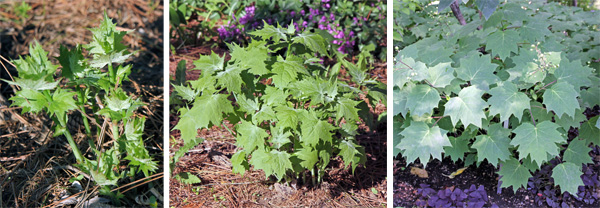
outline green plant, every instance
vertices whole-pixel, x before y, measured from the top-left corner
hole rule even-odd
[[[25,22],[25,19],[29,18],[28,12],[33,8],[23,0],[22,2],[14,7],[14,11],[16,16],[20,18],[21,23]]]
[[[243,9],[239,9],[233,14],[232,19],[218,29],[220,38],[225,42],[229,43],[234,42],[241,45],[247,44],[250,39],[249,33],[261,28],[265,25],[281,25],[285,27],[289,24],[293,24],[296,30],[300,32],[315,29],[326,31],[334,38],[331,45],[343,53],[357,54],[367,49],[364,48],[373,47],[372,54],[381,60],[386,60],[386,47],[374,47],[383,45],[383,41],[386,34],[385,30],[387,5],[385,1],[378,0],[358,1],[300,0],[282,0],[278,1],[268,0],[246,0],[241,3]]]
[[[562,156],[560,163],[552,171],[553,184],[560,187],[561,191],[576,195],[579,186],[584,184],[580,178],[582,165],[591,162],[589,145],[600,145],[597,116],[587,120],[582,111],[600,104],[600,78],[597,54],[600,54],[600,22],[593,13],[585,12],[578,8],[562,6],[554,3],[511,1],[489,9],[492,13],[483,12],[485,18],[480,15],[479,11],[469,7],[462,7],[462,13],[466,24],[461,24],[452,13],[435,14],[435,5],[423,5],[419,12],[409,14],[397,12],[401,19],[399,26],[404,27],[405,35],[402,42],[397,44],[401,49],[395,58],[394,73],[394,155],[400,154],[411,164],[418,159],[425,166],[431,158],[440,160],[444,157],[449,157],[454,161],[462,160],[468,165],[485,161],[499,168],[501,187],[513,187],[514,192],[521,187],[526,187],[530,175],[553,158]],[[566,140],[569,128],[579,128],[579,136],[571,141]]]
[[[384,85],[367,77],[366,57],[370,50],[360,55],[357,65],[347,61],[322,37],[318,34],[307,32],[297,34],[293,24],[286,28],[267,25],[262,29],[250,33],[257,37],[246,48],[235,44],[228,45],[231,52],[231,60],[226,62],[225,57],[214,54],[203,56],[194,62],[197,70],[202,70],[201,78],[178,85],[174,85],[174,96],[180,96],[187,104],[179,110],[180,120],[173,130],[179,130],[185,146],[198,144],[197,130],[223,124],[224,120],[236,126],[228,131],[236,138],[236,145],[240,148],[231,158],[234,172],[242,174],[252,165],[256,169],[264,170],[267,177],[274,175],[279,180],[308,176],[303,173],[310,172],[310,179],[314,185],[321,179],[326,167],[334,155],[339,155],[347,166],[351,166],[353,170],[365,161],[364,149],[355,141],[359,122],[374,119],[366,103],[360,100],[360,96],[365,96],[374,104],[381,102],[385,103]],[[334,54],[338,61],[335,65],[327,67],[321,64],[320,56],[330,56]],[[352,84],[338,79],[338,73],[343,64],[351,78]]]
[[[177,48],[194,40],[196,45],[199,38],[203,38],[205,39],[200,41],[207,41],[217,34],[214,30],[218,21],[215,20],[221,19],[222,16],[231,16],[235,9],[239,7],[240,1],[238,0],[234,1],[214,0],[203,1],[187,0],[170,0],[169,8],[170,14],[170,34],[173,38],[177,37],[181,42]],[[189,19],[194,16],[198,16],[199,24],[195,26],[189,27],[187,26]],[[223,21],[227,21],[227,19],[223,19]]]
[[[13,61],[17,69],[18,76],[14,81],[3,80],[12,85],[16,85],[19,90],[9,99],[13,101],[12,106],[19,106],[23,109],[22,113],[28,112],[33,113],[46,112],[54,122],[54,137],[64,135],[69,143],[77,162],[77,166],[84,172],[92,176],[97,185],[103,186],[101,193],[110,194],[110,186],[118,186],[119,180],[127,176],[133,178],[140,171],[147,177],[159,168],[146,149],[142,137],[144,128],[145,118],[133,115],[137,109],[144,105],[139,99],[134,99],[121,88],[122,82],[126,80],[131,72],[131,65],[120,65],[131,55],[120,41],[128,33],[118,31],[110,18],[105,14],[104,19],[98,28],[90,29],[93,35],[93,42],[83,46],[79,45],[70,50],[61,46],[60,55],[57,59],[62,67],[61,72],[57,71],[58,66],[51,63],[42,47],[39,43],[32,44],[28,56]],[[67,126],[70,114],[76,117],[75,110],[80,113],[88,140],[94,157],[88,158],[83,155]],[[107,137],[112,139],[112,146],[107,149],[103,147]],[[82,55],[84,47],[94,58],[89,60]],[[119,166],[124,160],[128,161],[127,170],[123,171]],[[99,142],[95,143],[92,139],[94,132]],[[92,128],[91,124],[97,124],[96,129]],[[92,112],[93,116],[89,116],[87,112]],[[106,67],[108,72],[102,71]],[[119,197],[119,193],[113,196]]]

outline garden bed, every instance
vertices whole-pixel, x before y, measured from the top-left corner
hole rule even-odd
[[[119,29],[131,31],[123,40],[126,46],[138,51],[126,64],[133,64],[131,82],[125,82],[124,90],[133,94],[147,105],[136,113],[147,118],[143,137],[147,148],[155,161],[159,161],[158,179],[150,182],[139,181],[128,185],[141,185],[137,188],[123,187],[119,190],[127,196],[121,200],[121,205],[130,206],[148,205],[146,200],[152,196],[159,198],[158,203],[162,204],[162,183],[163,121],[162,36],[163,6],[162,2],[137,0],[124,2],[110,1],[52,1],[27,1],[30,8],[25,10],[28,16],[16,16],[15,9],[21,3],[5,2],[0,3],[0,49],[0,55],[9,60],[16,60],[22,55],[27,55],[29,46],[37,40],[44,49],[49,52],[50,61],[54,64],[59,64],[55,57],[59,56],[60,45],[70,48],[91,41],[91,32],[87,29],[97,27],[102,19],[104,11],[115,20]],[[45,113],[33,114],[21,114],[21,107],[9,107],[11,103],[8,99],[14,95],[15,89],[3,82],[0,85],[0,158],[1,164],[0,177],[1,207],[21,206],[26,207],[57,206],[78,206],[94,203],[109,207],[113,203],[105,198],[98,198],[98,187],[86,177],[78,180],[81,187],[69,180],[81,174],[75,166],[75,159],[64,136],[53,138],[51,127],[53,123]],[[87,140],[94,140],[98,138],[87,138],[83,132],[79,115],[70,115],[69,128],[74,134],[74,139],[86,157],[92,155]],[[16,69],[3,59],[0,75],[2,79],[12,80],[7,71],[16,78]]]

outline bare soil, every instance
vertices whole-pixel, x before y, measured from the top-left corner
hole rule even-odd
[[[29,18],[22,18],[15,14],[14,8],[20,1],[0,1],[0,55],[9,61],[28,54],[28,48],[36,39],[52,57],[58,57],[60,45],[71,48],[91,41],[91,32],[87,29],[95,27],[102,21],[104,11],[115,21],[119,29],[131,31],[124,39],[125,44],[137,52],[126,64],[133,64],[131,82],[124,82],[124,88],[147,104],[138,114],[147,118],[144,134],[146,146],[154,158],[159,161],[159,172],[153,175],[154,181],[144,180],[134,182],[125,178],[125,184],[120,190],[125,196],[121,201],[121,206],[145,206],[148,197],[154,196],[159,198],[158,204],[162,207],[162,180],[163,124],[162,112],[163,106],[162,45],[163,1],[143,0],[117,1],[104,0],[88,1],[67,0],[47,1],[26,1],[33,8],[27,12]],[[14,89],[0,81],[0,207],[82,206],[98,195],[98,188],[87,178],[80,180],[82,191],[77,191],[68,180],[80,174],[74,165],[76,161],[64,136],[53,138],[52,122],[46,114],[22,114],[19,107],[10,107],[9,99],[14,93]],[[97,140],[78,133],[74,137],[84,155],[89,158],[93,156],[87,140]],[[9,73],[15,77],[16,71],[7,60],[0,60],[0,78],[10,80]],[[71,129],[77,131],[81,124],[74,119],[70,119]],[[116,204],[109,201],[103,201],[97,204],[106,207]],[[49,58],[53,63],[58,64],[57,59]]]

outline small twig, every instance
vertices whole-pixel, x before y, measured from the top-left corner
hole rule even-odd
[[[3,67],[13,82],[15,82],[14,78],[13,77],[9,71],[8,70],[6,66],[0,61],[0,63]],[[2,56],[0,54],[0,58],[2,59],[11,65],[15,68],[17,68],[14,64],[6,59]],[[18,85],[16,86],[19,91],[20,89],[20,88]]]
[[[23,108],[18,106],[16,107],[2,108],[0,108],[0,111],[10,111],[18,109],[19,109]]]
[[[140,179],[137,180],[119,187],[117,188],[112,189],[111,192],[114,192],[123,188],[137,183],[144,180],[149,179],[153,179],[151,180],[146,182],[146,183],[152,181],[159,178],[162,178],[164,173],[162,172],[160,173],[158,173],[151,176]],[[123,193],[127,191],[128,189],[127,190],[123,192]],[[142,184],[146,184],[144,183],[142,183]],[[135,187],[137,187],[136,185]],[[132,188],[134,188],[133,186]]]
[[[223,121],[223,126],[228,130],[231,135],[235,137],[236,135],[237,134],[233,134],[235,133],[231,131]]]
[[[530,106],[533,107],[540,108],[541,109],[545,109],[543,110],[547,109],[541,106]]]
[[[414,71],[416,71],[415,69],[411,67],[407,64],[402,61],[403,60],[398,60],[398,61],[406,66],[410,69]],[[423,79],[427,84],[433,88],[435,88],[427,79]],[[445,96],[444,97],[445,99]]]
[[[436,125],[443,117],[445,117],[447,116],[443,116],[441,117],[439,117],[433,125],[433,126],[437,126]]]
[[[0,138],[10,137],[20,134],[32,132],[28,130],[24,130],[22,131],[21,131],[9,134],[3,135],[0,136]]]
[[[555,83],[557,80],[555,80],[547,84],[541,88],[536,91],[535,93],[537,94],[540,90],[544,89],[548,86]]]
[[[262,181],[255,181],[253,182],[249,182],[233,183],[213,183],[205,184],[201,185],[193,186],[194,188],[199,187],[209,186],[224,185],[243,185],[259,183]]]
[[[124,193],[132,189],[140,186],[153,181],[158,179],[163,178],[163,177],[162,173],[158,173],[160,174],[156,174],[154,175],[158,175],[151,179],[143,182],[134,186],[131,187],[127,189],[120,193]],[[151,176],[149,177],[147,178],[149,178],[153,177]],[[145,178],[144,178],[142,179],[147,179]]]

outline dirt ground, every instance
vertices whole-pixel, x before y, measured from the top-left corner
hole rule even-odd
[[[333,159],[320,186],[315,187],[292,183],[288,184],[280,184],[267,181],[262,170],[251,170],[242,175],[232,173],[230,158],[236,152],[235,139],[224,127],[214,126],[209,130],[199,130],[199,137],[206,138],[204,142],[192,149],[181,158],[173,171],[172,175],[182,172],[189,172],[199,177],[202,182],[198,184],[188,185],[180,183],[176,180],[170,180],[170,206],[175,207],[386,207],[386,143],[386,123],[381,123],[375,128],[360,135],[357,139],[359,144],[365,147],[367,159],[366,165],[357,167],[354,176],[349,169],[345,169],[340,158]],[[170,55],[170,76],[174,76],[177,63],[182,60],[186,60],[187,80],[196,80],[201,72],[197,70],[188,71],[194,67],[192,62],[198,59],[200,55],[208,55],[213,51],[221,55],[226,54],[226,61],[230,58],[226,50],[213,43],[207,43],[197,46],[183,46]],[[386,64],[380,61],[374,64],[374,69],[370,71],[371,77],[386,83]],[[178,131],[171,131],[169,140],[171,156],[183,145]],[[171,107],[170,119],[171,130],[178,122],[177,112]],[[386,110],[383,104],[372,106],[372,111],[378,115]],[[346,78],[345,71],[341,70],[341,79]],[[225,123],[229,129],[233,128],[234,124]],[[360,128],[364,131],[368,128],[364,125]],[[171,40],[172,44],[177,40]]]
[[[137,53],[124,64],[133,64],[131,82],[124,82],[124,88],[148,105],[137,113],[147,117],[144,135],[146,145],[151,154],[159,163],[159,172],[147,179],[128,183],[119,190],[127,196],[120,203],[125,206],[142,206],[151,195],[159,199],[159,206],[162,206],[163,182],[162,174],[163,130],[163,82],[162,45],[163,5],[162,1],[144,0],[114,1],[107,0],[85,1],[70,0],[40,1],[27,1],[31,8],[27,13],[29,17],[24,18],[17,15],[15,8],[21,1],[0,1],[0,55],[9,60],[17,59],[21,55],[27,55],[29,45],[36,39],[52,57],[58,56],[60,44],[70,49],[79,44],[90,43],[91,33],[88,28],[96,27],[102,19],[104,10],[114,20],[120,29],[132,31],[124,38],[124,43]],[[97,200],[98,188],[86,178],[80,180],[83,191],[79,191],[75,185],[68,180],[77,175],[78,170],[72,166],[76,161],[64,136],[53,138],[51,128],[52,122],[46,114],[21,114],[21,108],[11,107],[8,98],[14,95],[14,90],[4,82],[0,82],[0,207],[82,206]],[[94,138],[85,138],[84,134],[75,134],[74,138],[86,157],[92,157],[87,141]],[[0,78],[10,80],[7,71],[14,76],[17,72],[5,59],[0,67]],[[98,204],[107,207],[114,203],[100,199]],[[50,58],[51,62],[58,63],[55,58]],[[74,128],[82,126],[76,123]]]

